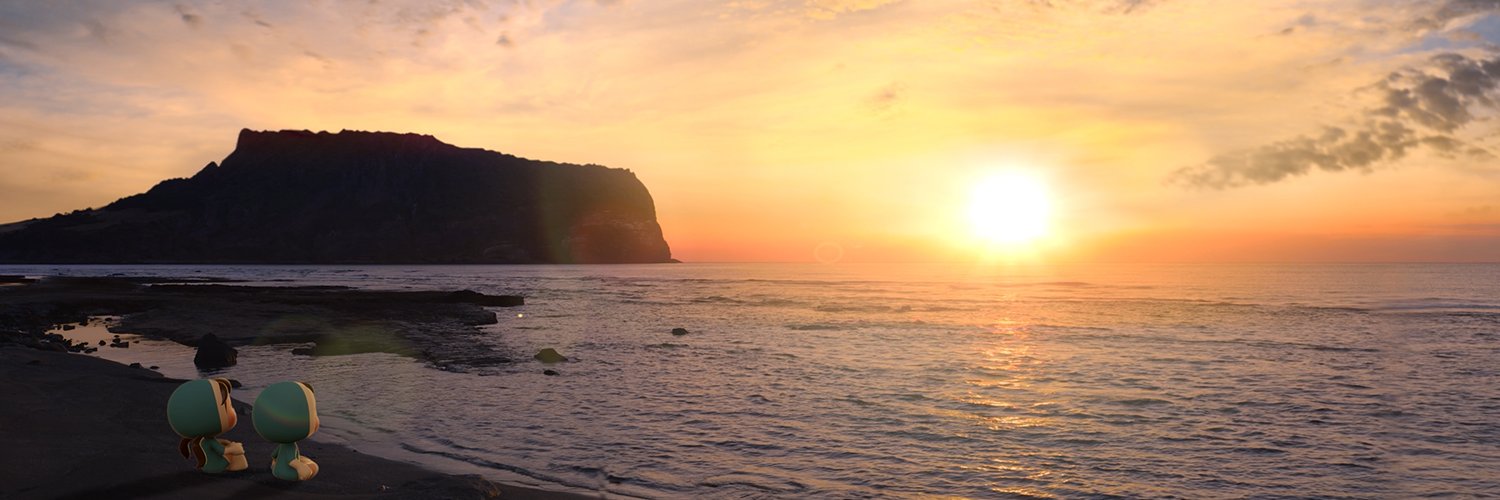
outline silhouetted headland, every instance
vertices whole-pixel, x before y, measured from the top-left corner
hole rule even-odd
[[[349,131],[336,133],[300,131],[258,132],[246,129],[240,132],[236,149],[218,165],[212,162],[192,177],[164,180],[145,193],[125,197],[104,207],[0,226],[0,263],[492,263],[656,263],[673,261],[656,219],[653,198],[630,170],[531,160],[480,149],[455,147],[428,135]]]

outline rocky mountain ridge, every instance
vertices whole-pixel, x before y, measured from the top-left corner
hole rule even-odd
[[[167,179],[143,194],[131,195],[101,208],[0,225],[0,263],[346,263],[396,264],[639,263],[672,262],[649,192],[630,170],[530,160],[487,150],[455,147],[428,135],[350,131],[336,133],[301,131],[256,132],[241,130],[235,150],[220,162],[210,163],[191,178]]]

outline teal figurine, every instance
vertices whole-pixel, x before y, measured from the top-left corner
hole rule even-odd
[[[179,443],[179,450],[183,457],[196,462],[195,467],[211,473],[244,470],[247,465],[242,444],[215,437],[235,427],[238,419],[230,400],[231,384],[226,378],[191,380],[180,385],[169,398],[167,411],[170,427],[183,438]]]
[[[300,382],[278,382],[264,389],[256,399],[252,415],[254,428],[261,436],[268,440],[279,444],[272,455],[271,472],[280,479],[296,481],[311,479],[320,470],[317,464],[300,454],[296,443],[312,435],[319,427],[313,390],[308,384]]]

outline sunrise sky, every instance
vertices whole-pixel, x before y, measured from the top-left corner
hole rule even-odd
[[[650,188],[673,256],[686,261],[894,261],[1021,260],[1129,262],[1214,261],[1500,261],[1500,131],[1493,99],[1500,98],[1500,0],[1379,1],[1257,0],[914,0],[150,1],[0,1],[0,223],[101,206],[170,178],[188,176],[231,152],[239,129],[371,130],[430,134],[450,144],[494,150],[529,158],[630,168]],[[972,216],[976,188],[996,179],[1024,179],[1045,191],[1045,232],[1028,238],[987,238]]]

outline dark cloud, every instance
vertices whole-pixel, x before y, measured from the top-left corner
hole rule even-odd
[[[182,20],[186,24],[190,27],[195,29],[201,27],[203,20],[202,16],[193,13],[189,7],[183,4],[177,4],[176,9]]]
[[[1163,0],[1117,0],[1112,7],[1113,11],[1123,14],[1131,14],[1137,12],[1141,12],[1161,2]]]
[[[34,51],[38,50],[38,48],[35,44],[19,39],[10,38],[0,35],[0,45],[7,46]]]
[[[1476,120],[1473,111],[1479,107],[1496,108],[1495,93],[1500,84],[1500,58],[1479,60],[1456,54],[1442,54],[1432,58],[1428,70],[1403,69],[1362,90],[1375,93],[1379,104],[1363,111],[1364,121],[1352,131],[1330,126],[1318,137],[1301,136],[1250,149],[1217,155],[1201,164],[1176,170],[1167,178],[1168,183],[1219,189],[1254,184],[1267,184],[1308,173],[1313,168],[1334,172],[1348,170],[1368,171],[1378,164],[1402,158],[1411,149],[1425,147],[1443,156],[1489,156],[1488,152],[1458,139],[1452,134]]]
[[[1412,23],[1414,27],[1421,29],[1440,29],[1450,20],[1480,13],[1500,10],[1500,0],[1448,0],[1440,3],[1430,14],[1418,18]]]
[[[1130,14],[1143,12],[1156,5],[1164,2],[1165,0],[1041,0],[1026,0],[1031,6],[1050,8],[1059,8],[1078,7],[1102,10],[1100,11],[1116,14]]]
[[[866,99],[865,103],[869,108],[878,113],[881,113],[893,110],[901,103],[905,96],[905,87],[899,83],[892,83],[880,89],[873,95]]]

